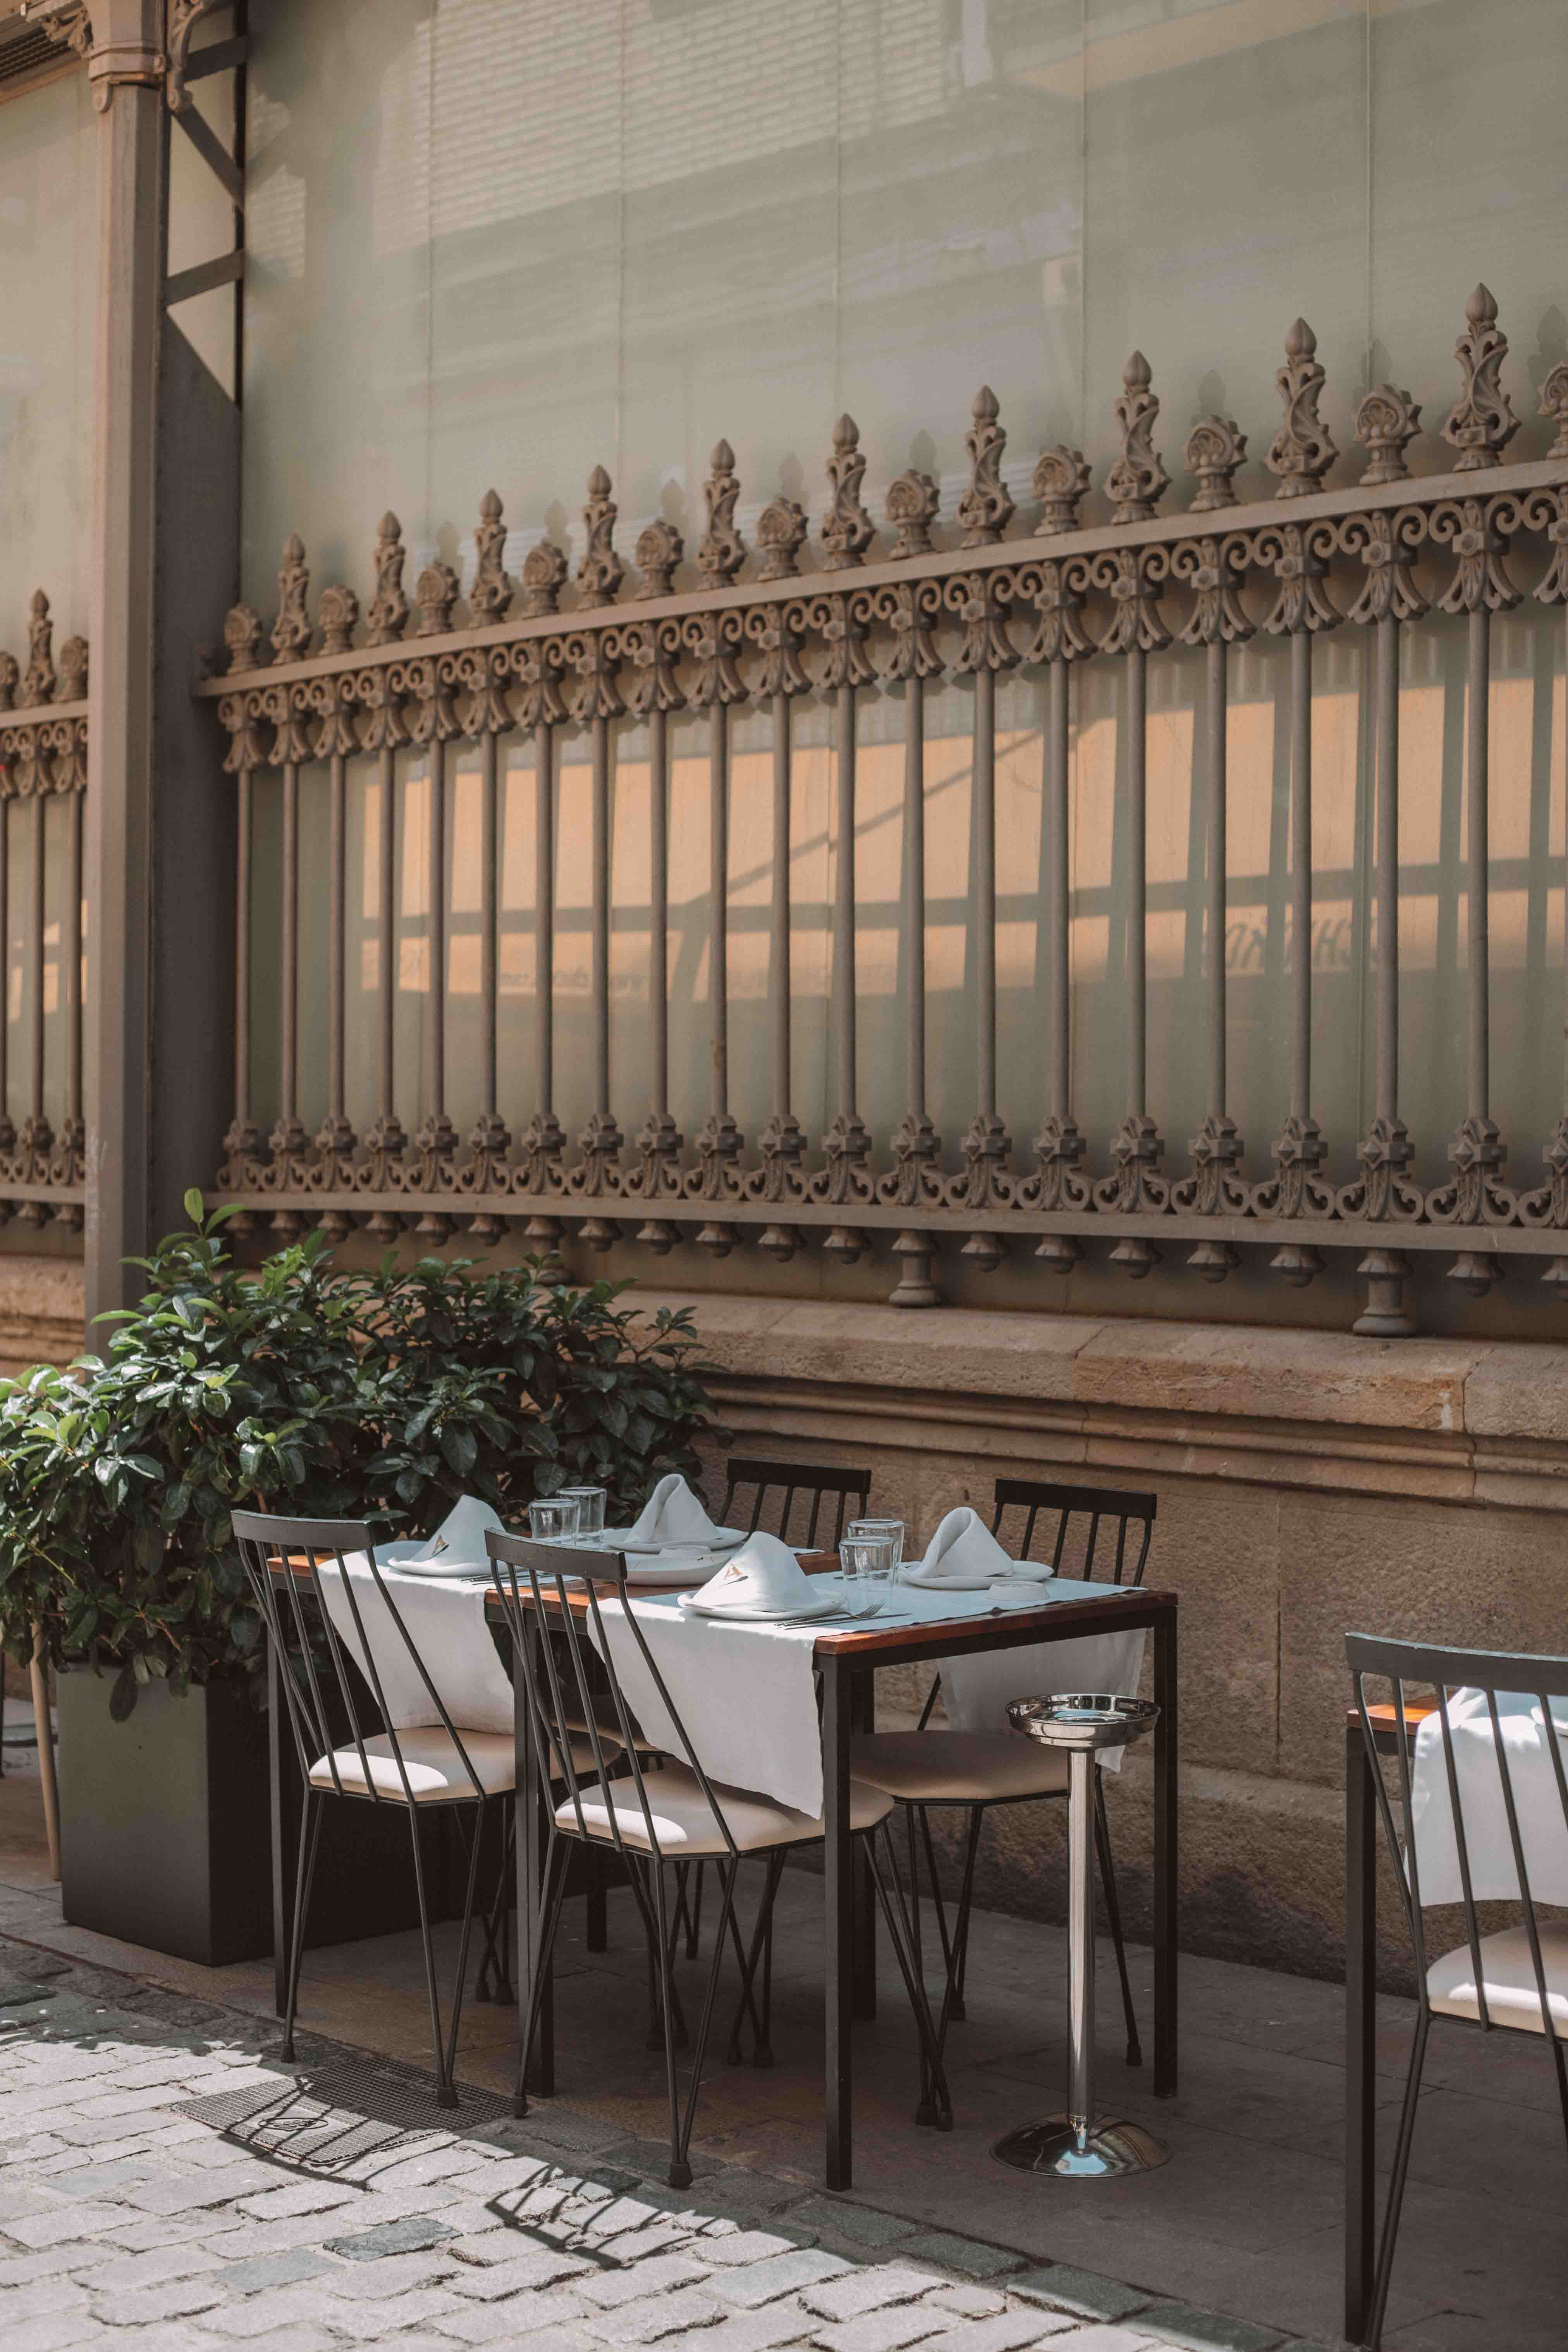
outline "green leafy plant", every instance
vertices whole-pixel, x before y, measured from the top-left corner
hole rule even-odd
[[[77,1656],[117,1673],[112,1712],[128,1714],[142,1684],[165,1677],[176,1689],[217,1675],[260,1676],[260,1629],[234,1545],[230,1513],[237,1507],[367,1520],[380,1532],[430,1532],[461,1493],[479,1494],[512,1519],[531,1495],[592,1481],[610,1489],[612,1515],[632,1508],[663,1470],[698,1471],[697,1436],[717,1434],[688,1311],[642,1321],[607,1282],[575,1290],[541,1281],[539,1264],[481,1273],[468,1261],[422,1260],[409,1271],[340,1272],[319,1230],[248,1271],[235,1265],[223,1231],[229,1211],[205,1220],[194,1192],[184,1203],[193,1224],[140,1261],[149,1286],[138,1307],[117,1314],[104,1354],[0,1384],[0,1643],[25,1663],[37,1639],[55,1664]]]

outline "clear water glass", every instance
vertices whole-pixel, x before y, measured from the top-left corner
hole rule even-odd
[[[868,1517],[849,1521],[846,1535],[852,1539],[886,1538],[892,1542],[892,1580],[896,1585],[900,1580],[904,1530],[904,1523],[901,1519],[887,1517]]]
[[[855,1619],[871,1618],[880,1613],[889,1603],[895,1578],[896,1556],[893,1538],[886,1535],[846,1537],[839,1543],[840,1578],[845,1613]]]
[[[575,1540],[578,1528],[579,1507],[575,1497],[563,1495],[532,1501],[528,1505],[531,1537],[536,1541],[568,1545]]]
[[[578,1507],[577,1542],[586,1549],[602,1549],[604,1531],[606,1521],[606,1489],[597,1486],[571,1486],[561,1491],[561,1500],[575,1500]]]

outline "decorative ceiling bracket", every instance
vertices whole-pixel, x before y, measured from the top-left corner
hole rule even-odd
[[[222,0],[168,0],[165,70],[165,93],[170,110],[178,113],[192,103],[185,83],[185,73],[193,35],[199,21],[222,4]]]

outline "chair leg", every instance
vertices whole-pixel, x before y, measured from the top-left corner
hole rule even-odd
[[[474,2000],[510,2005],[515,1997],[510,1973],[511,1906],[508,1899],[512,1885],[512,1864],[515,1849],[515,1814],[512,1806],[503,1804],[500,1862],[495,1895],[487,1914],[481,1917],[482,1949],[475,1986]]]
[[[770,2037],[773,1903],[784,1865],[784,1849],[777,1849],[768,1856],[763,1894],[749,1948],[742,1947],[738,1920],[731,1911],[732,1939],[741,1973],[741,1994],[731,2026],[726,2059],[733,2065],[743,2062],[741,2036],[742,2020],[750,2015],[753,2035],[752,2064],[764,2068],[773,2063]],[[759,1959],[763,1968],[763,2005],[759,2015],[753,1993]]]
[[[955,1923],[953,1939],[952,1995],[950,2021],[963,2021],[966,2018],[965,1992],[973,1878],[984,1808],[977,1806],[971,1809],[958,1915]]]
[[[419,1918],[437,2076],[437,2105],[444,2108],[457,2106],[457,2095],[445,2066],[442,2029],[432,1929],[426,1887],[421,1847],[419,1807],[408,1805]]]
[[[586,1857],[588,1881],[585,1895],[584,1942],[586,1952],[597,1954],[606,1952],[608,1948],[607,1927],[607,1872],[605,1857],[598,1851],[591,1851]]]
[[[689,1903],[688,1908],[686,1943],[686,1957],[693,1961],[698,1956],[700,1949],[701,1916],[703,1900],[705,1864],[699,1860],[695,1866],[691,1884]]]
[[[280,2053],[284,2063],[293,2063],[295,2055],[294,2033],[304,1934],[324,1801],[307,1786],[303,1799],[295,1895],[295,1905],[288,1967],[283,2042]]]
[[[1430,2023],[1430,2013],[1423,2004],[1419,2014],[1403,2105],[1379,2251],[1372,2305],[1363,2343],[1377,2352],[1390,2284],[1395,2242],[1410,2157],[1419,2090]]]
[[[463,2003],[483,1832],[486,1801],[482,1797],[476,1802],[470,1858],[450,2011],[446,2062],[446,2078],[456,2104],[455,2077],[458,2043]]]
[[[921,2085],[916,2122],[932,2124],[942,2129],[952,2129],[952,2106],[942,2066],[941,2049],[931,2020],[923,1983],[913,1966],[909,1926],[899,1888],[895,1849],[885,1822],[867,1835],[866,1853],[872,1878],[916,2021],[921,2042]],[[882,1837],[889,1867],[887,1874],[878,1866],[876,1840]]]
[[[1126,1958],[1115,1874],[1103,1790],[1103,1774],[1098,1769],[1094,1772],[1095,1831],[1100,1877],[1119,1973],[1127,2037],[1126,2062],[1130,2069],[1142,2066],[1142,2051]]]
[[[1554,2034],[1552,2038],[1552,2050],[1561,2109],[1565,2131],[1568,2135],[1568,2063],[1565,2059],[1563,2041],[1560,2035]]]
[[[527,2083],[535,2041],[549,2012],[552,1983],[551,1962],[563,1898],[566,1872],[565,1842],[553,1837],[546,1849],[537,1932],[530,1969],[531,2001],[526,2029],[521,2039],[513,2111],[520,2117],[528,2114]]]
[[[721,1891],[720,1914],[713,1938],[713,1948],[692,2053],[690,2076],[684,2112],[679,2122],[678,2137],[672,2139],[671,2160],[668,2179],[670,2188],[686,2189],[692,2184],[689,2153],[727,1936],[734,1932],[738,1940],[734,1912],[734,1898],[739,1868],[739,1858],[714,1863]],[[670,2078],[673,2085],[673,2055]]]

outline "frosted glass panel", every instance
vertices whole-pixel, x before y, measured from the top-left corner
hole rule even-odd
[[[91,547],[92,394],[96,281],[98,123],[83,71],[63,77],[0,106],[0,279],[5,289],[0,323],[0,642],[25,658],[29,596],[40,585],[51,600],[57,648],[67,635],[89,634]]]

